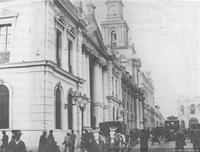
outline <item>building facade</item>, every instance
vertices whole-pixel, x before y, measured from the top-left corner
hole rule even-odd
[[[121,65],[125,68],[125,72],[122,68],[122,92],[124,112],[124,119],[128,125],[129,128],[137,128],[142,129],[143,125],[141,124],[143,116],[143,109],[142,102],[140,102],[138,96],[136,95],[139,89],[139,75],[141,64],[141,60],[135,57],[135,53],[136,53],[134,48],[133,45],[129,45],[128,38],[129,27],[128,26],[126,22],[123,18],[123,5],[122,0],[108,0],[106,1],[107,13],[105,21],[102,21],[101,26],[104,43],[113,54],[115,54],[117,58],[119,58]]]
[[[102,35],[96,21],[95,12],[96,7],[90,2],[87,6],[87,13],[83,14],[82,3],[77,1],[74,5],[68,0],[33,0],[19,1],[10,0],[6,1],[0,1],[0,105],[0,130],[7,130],[10,137],[12,129],[21,129],[23,133],[22,140],[25,141],[28,151],[37,151],[39,138],[43,130],[53,130],[55,139],[58,145],[62,145],[66,131],[73,129],[77,135],[76,146],[80,146],[80,139],[82,128],[98,128],[100,122],[109,121],[125,121],[129,129],[136,128],[142,129],[144,126],[144,100],[141,90],[139,74],[140,75],[141,60],[135,56],[136,53],[133,46],[128,44],[128,26],[126,22],[123,18],[123,4],[121,0],[107,0],[106,5],[108,9],[106,20],[101,24],[102,30]],[[85,96],[88,100],[83,116],[78,103],[74,98],[74,92]]]
[[[108,56],[101,34],[95,20],[95,7],[91,4],[88,5],[88,14],[82,18],[81,3],[77,3],[76,7],[69,1],[51,0],[15,1],[15,3],[12,1],[1,1],[0,10],[0,22],[1,40],[0,45],[1,65],[0,63],[1,83],[0,88],[2,93],[0,97],[2,106],[1,115],[2,126],[0,128],[4,130],[21,129],[23,133],[22,140],[26,141],[27,150],[37,151],[39,137],[43,130],[48,130],[53,129],[55,138],[58,145],[62,145],[65,135],[68,130],[73,129],[77,135],[77,143],[80,144],[81,124],[81,112],[76,102],[72,98],[74,92],[85,94],[89,101],[84,112],[84,127],[98,127],[98,123],[108,119],[108,104],[106,98],[105,92],[107,85],[107,68],[105,67]]]
[[[178,100],[177,104],[178,118],[180,121],[180,125],[181,129],[189,128],[193,125],[191,124],[196,124],[200,122],[200,115],[199,117],[200,111],[200,97],[198,96],[196,96],[192,98],[184,98],[184,97]]]
[[[149,72],[143,73],[145,72],[141,72],[140,75],[140,84],[143,89],[144,93],[144,97],[145,99],[143,103],[144,109],[143,107],[144,113],[143,122],[146,128],[147,127],[154,128],[158,126],[164,126],[164,119],[160,111],[159,106],[158,107],[155,103],[154,92],[154,87],[153,82],[151,77],[151,73]]]

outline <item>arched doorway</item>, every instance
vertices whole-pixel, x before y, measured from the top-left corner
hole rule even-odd
[[[9,128],[9,91],[7,87],[3,85],[0,85],[0,129],[5,129]]]
[[[185,129],[185,121],[183,120],[181,120],[181,124],[180,127],[181,129]]]
[[[192,124],[197,124],[198,123],[198,119],[194,117],[190,119],[189,122],[189,126],[190,128]]]

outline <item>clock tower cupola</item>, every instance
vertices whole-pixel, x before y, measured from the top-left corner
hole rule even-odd
[[[129,30],[128,26],[126,22],[123,18],[123,5],[122,0],[107,0],[106,4],[107,8],[107,10],[106,21],[104,21],[101,23],[103,39],[105,45],[111,48],[124,48],[128,47],[128,30]]]

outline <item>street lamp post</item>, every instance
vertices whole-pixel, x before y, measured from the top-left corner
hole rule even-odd
[[[85,94],[84,96],[80,94],[82,93],[80,92],[79,94],[76,92],[73,93],[73,98],[74,100],[78,105],[81,112],[81,138],[83,134],[83,128],[84,124],[83,121],[84,115],[84,111],[85,111],[88,100],[88,99]],[[81,148],[83,148],[82,145],[82,141],[81,144]]]

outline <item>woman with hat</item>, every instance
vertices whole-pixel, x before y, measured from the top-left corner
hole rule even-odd
[[[43,152],[45,150],[47,139],[47,131],[45,131],[47,130],[43,131],[43,135],[40,136],[39,144],[39,148],[38,152]]]
[[[10,142],[8,146],[8,152],[26,152],[26,148],[25,144],[21,139],[20,141],[21,134],[22,136],[21,130],[15,130],[15,139]]]

